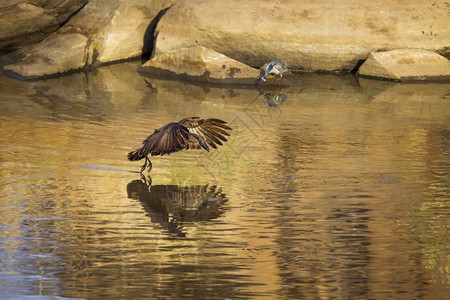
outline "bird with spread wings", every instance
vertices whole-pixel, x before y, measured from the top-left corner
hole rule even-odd
[[[229,135],[228,130],[233,130],[227,125],[225,121],[214,118],[206,119],[198,117],[190,117],[182,119],[178,122],[171,122],[156,130],[143,141],[142,146],[136,150],[128,153],[128,160],[135,161],[145,159],[145,163],[140,170],[141,174],[148,166],[150,172],[152,165],[148,157],[149,154],[153,156],[169,154],[175,152],[185,149],[204,149],[209,151],[209,146],[216,149],[218,145],[222,145],[222,142],[226,142]]]

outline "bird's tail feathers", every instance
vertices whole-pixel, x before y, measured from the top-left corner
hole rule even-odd
[[[137,161],[142,159],[145,158],[145,155],[139,153],[140,151],[140,149],[138,149],[134,151],[128,153],[127,158],[128,156],[128,160],[133,161]]]

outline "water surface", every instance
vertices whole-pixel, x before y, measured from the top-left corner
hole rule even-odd
[[[50,296],[89,299],[131,299],[183,298],[233,299],[252,298],[283,299],[444,299],[448,293],[450,277],[448,231],[450,188],[450,84],[403,84],[366,80],[358,81],[353,76],[301,75],[289,79],[290,87],[259,90],[253,87],[218,88],[157,79],[144,79],[136,73],[137,63],[125,63],[96,70],[37,82],[24,82],[0,76],[0,163],[0,298],[46,299]],[[153,159],[151,177],[136,174],[142,163],[126,161],[126,154],[140,145],[141,141],[157,127],[188,116],[216,117],[227,121],[234,130],[225,146],[213,151],[187,151]]]

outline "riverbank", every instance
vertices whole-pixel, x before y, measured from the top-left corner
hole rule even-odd
[[[418,49],[448,57],[450,53],[450,30],[448,26],[448,4],[444,1],[417,1],[406,3],[394,1],[380,0],[364,3],[354,0],[346,0],[331,4],[324,0],[288,0],[278,3],[260,0],[240,1],[235,0],[223,2],[211,0],[150,1],[143,3],[137,0],[91,1],[84,5],[83,1],[73,1],[77,3],[69,8],[73,10],[69,17],[61,12],[61,23],[58,29],[39,43],[21,47],[10,56],[14,58],[3,68],[6,74],[26,79],[36,79],[68,73],[84,69],[141,57],[143,61],[172,51],[199,46],[209,49],[255,69],[274,58],[284,62],[292,72],[328,72],[333,73],[356,72],[364,61],[373,53],[399,49]],[[449,59],[437,59],[437,64],[443,67],[440,74],[433,74],[433,79],[446,80],[450,73]],[[11,38],[3,32],[0,41]],[[9,6],[10,14],[14,14],[14,6]],[[414,69],[423,69],[417,59],[418,66]],[[420,81],[425,77],[416,76]],[[412,78],[405,73],[404,78]]]

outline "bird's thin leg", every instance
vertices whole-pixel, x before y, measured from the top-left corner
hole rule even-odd
[[[148,171],[149,173],[152,169],[152,164],[150,160],[149,160],[147,156],[148,166]]]
[[[145,170],[147,166],[147,162],[149,162],[149,160],[147,156],[145,156],[145,162],[143,166],[141,167],[140,172],[141,173]]]
[[[283,76],[281,72],[280,75],[276,80],[277,82],[281,81],[281,80]]]
[[[141,167],[140,172],[142,174],[146,167],[146,163]]]

